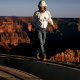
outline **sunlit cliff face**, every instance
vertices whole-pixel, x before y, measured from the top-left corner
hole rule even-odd
[[[77,51],[74,50],[68,49],[64,52],[58,53],[54,56],[53,56],[49,59],[54,60],[60,62],[80,62],[80,50],[75,50]]]
[[[30,32],[32,28],[32,25],[31,25],[33,21],[33,18],[31,17],[8,17],[4,18],[6,17],[1,17],[0,22],[0,36],[1,40],[0,41],[4,44],[0,44],[7,48],[7,50],[10,49],[11,46],[7,46],[10,45],[16,46],[22,43],[30,43]],[[51,45],[49,47],[47,46],[48,48],[46,49],[48,53],[48,50],[52,52],[53,51],[52,47],[53,45],[53,47],[58,46],[58,40],[60,44],[59,43],[59,47],[64,47],[64,45],[67,46],[75,47],[75,45],[78,46],[75,44],[79,44],[80,40],[79,33],[80,35],[80,24],[78,20],[79,19],[74,19],[68,18],[70,19],[62,18],[54,18],[53,20],[57,25],[59,29],[63,34],[61,37],[59,31],[58,34],[54,35],[53,36],[54,31],[53,33],[53,29],[49,24],[47,28],[47,30],[46,28],[48,34],[47,37],[48,37],[46,41],[46,42],[50,43],[47,45]],[[65,54],[67,52],[64,52],[60,53],[53,57],[51,58],[55,58],[52,60],[56,59],[58,61],[63,61],[65,60],[68,61],[66,60],[71,61],[76,61],[77,60],[79,59],[76,57],[76,60],[75,59],[75,57],[72,56],[74,56],[74,52],[72,51],[73,54]],[[71,41],[67,44],[66,43],[67,40],[73,40]],[[66,37],[66,41],[64,40]],[[72,37],[72,39],[69,38]],[[54,42],[55,40],[56,42],[56,43]],[[77,40],[76,38],[77,36]],[[73,42],[73,46],[72,44]],[[71,55],[71,57],[69,56]],[[5,45],[6,43],[6,46]],[[57,52],[58,54],[58,51]],[[50,52],[49,53],[50,55]]]
[[[31,31],[32,29],[32,25],[30,24],[28,24],[28,31]]]
[[[4,33],[5,31],[2,29],[0,29],[0,33]]]
[[[80,33],[80,23],[78,26],[78,30]]]

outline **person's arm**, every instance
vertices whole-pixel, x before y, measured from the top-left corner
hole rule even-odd
[[[33,27],[35,27],[37,19],[36,16],[36,11],[33,16]]]
[[[35,31],[36,19],[37,21],[36,15],[36,11],[33,16],[33,22],[32,27],[32,31]]]
[[[49,11],[48,12],[48,17],[49,15],[48,22],[55,30],[56,28],[56,26],[55,26],[51,17],[51,15]]]

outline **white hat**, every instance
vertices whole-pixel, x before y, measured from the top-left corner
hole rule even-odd
[[[39,6],[45,6],[43,7],[47,6],[47,5],[45,1],[40,1],[38,5]]]

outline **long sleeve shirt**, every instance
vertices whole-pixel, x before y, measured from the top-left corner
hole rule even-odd
[[[53,25],[53,20],[51,19],[51,15],[49,11],[45,11],[44,13],[39,11],[36,11],[33,16],[33,26],[35,26],[35,28],[40,28],[38,27],[45,28],[46,28],[49,22],[50,25]]]

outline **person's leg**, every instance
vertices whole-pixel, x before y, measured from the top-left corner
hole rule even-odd
[[[40,28],[38,31],[38,45],[39,43],[38,48],[40,49],[38,49],[40,53],[41,55],[42,53],[44,49],[43,50],[43,45],[42,34],[42,30]]]
[[[46,30],[40,29],[38,29],[36,34],[37,34],[38,39],[36,40],[38,40],[37,43],[38,47],[37,48],[38,54],[37,54],[39,57],[39,54],[43,54],[44,57],[46,57],[46,55],[44,47],[46,35]]]
[[[47,56],[46,55],[44,47],[46,36],[46,30],[44,29],[40,29],[38,33],[38,36],[40,44],[40,48],[41,52],[43,55],[43,56]]]
[[[40,55],[39,50],[39,43],[38,34],[38,30],[36,28],[35,33],[35,49],[37,54],[37,58],[39,58],[39,53]]]
[[[36,35],[36,44],[35,42],[37,53],[37,57],[38,59],[41,53],[42,55],[41,43],[42,45],[42,33],[40,29],[36,29],[35,33]]]
[[[43,35],[42,36],[43,44],[43,49],[44,47],[44,46],[46,38],[46,29],[43,29],[43,33],[42,31]],[[44,57],[44,60],[46,60],[46,57],[45,48],[43,53]]]
[[[46,29],[43,29],[43,34],[42,38],[43,40],[43,44],[45,44],[46,38]]]

